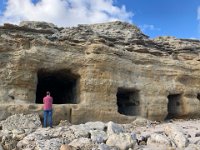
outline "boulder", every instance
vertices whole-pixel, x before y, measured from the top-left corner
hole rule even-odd
[[[188,146],[189,142],[189,141],[182,129],[182,128],[170,123],[169,123],[165,126],[164,130],[165,132],[168,136],[169,137],[172,139],[178,148],[184,148]]]
[[[51,23],[44,22],[32,21],[23,21],[21,22],[20,22],[19,26],[21,27],[32,28],[30,29],[45,30],[53,30],[53,28],[55,32],[56,28],[59,28],[57,26]]]
[[[112,135],[113,134],[118,134],[124,132],[124,129],[122,125],[114,123],[114,122],[111,121],[107,123],[107,132],[108,136]]]
[[[136,120],[135,120],[131,123],[134,125],[142,126],[146,126],[148,122],[149,124],[150,121],[145,118],[137,117]]]
[[[1,122],[2,126],[2,129],[5,130],[9,130],[14,132],[15,134],[16,132],[19,133],[24,132],[25,129],[34,129],[32,130],[39,128],[37,127],[41,127],[41,122],[38,114],[30,114],[26,115],[22,114],[17,114],[12,116],[11,116],[6,119],[6,120]]]
[[[120,133],[118,134],[112,134],[109,136],[107,141],[106,142],[107,145],[113,147],[111,146],[117,147],[121,150],[127,150],[129,148],[134,148],[135,144],[136,144],[136,140],[133,140],[130,134],[128,133]]]
[[[67,145],[69,145],[77,149],[91,150],[93,148],[98,147],[96,145],[92,143],[90,139],[82,137],[83,138],[79,138],[74,140]]]
[[[103,131],[101,130],[90,130],[91,138],[92,141],[96,143],[104,143],[108,138],[107,134]]]
[[[37,140],[36,143],[36,149],[43,150],[59,150],[62,144],[62,140],[58,138],[51,138],[53,139],[43,140]]]
[[[154,134],[151,134],[147,141],[147,145],[163,145],[165,147],[172,147],[172,144],[169,138],[166,136],[162,134],[152,133]]]
[[[200,145],[200,139],[196,139],[198,140],[194,141],[195,146],[196,145]]]
[[[75,138],[72,132],[70,132],[69,128],[62,127],[58,126],[59,127],[51,128],[39,128],[35,131],[29,134],[21,140],[18,142],[17,147],[20,149],[32,147],[36,147],[42,149],[47,149],[51,147],[52,144],[52,148],[57,149],[59,149],[62,144],[65,143],[67,144]],[[67,137],[64,137],[64,135],[66,136],[67,134]]]
[[[111,150],[111,147],[103,143],[101,143],[98,148],[98,150]]]
[[[15,139],[10,135],[5,135],[7,136],[3,136],[1,140],[1,147],[2,145],[3,149],[8,150],[12,149],[16,149],[16,146],[18,141]]]
[[[88,138],[89,136],[89,134],[90,128],[84,124],[79,124],[81,125],[74,125],[70,126],[70,128],[74,133],[74,134],[77,138],[80,137],[84,137]]]
[[[76,148],[74,148],[66,144],[62,144],[64,145],[61,145],[60,150],[76,150]]]
[[[199,150],[200,149],[200,145],[193,144],[189,144],[184,150]]]

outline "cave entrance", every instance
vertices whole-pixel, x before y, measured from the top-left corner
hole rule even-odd
[[[197,98],[200,102],[200,93],[197,94]]]
[[[139,115],[139,107],[140,103],[139,98],[139,90],[128,89],[124,88],[118,88],[117,95],[117,101],[118,111],[121,115],[122,114],[130,116]]]
[[[177,118],[180,111],[180,104],[181,98],[181,94],[171,94],[173,95],[168,95],[168,114],[166,118],[166,119],[170,119]]]
[[[42,69],[38,71],[38,81],[36,95],[36,103],[43,103],[43,98],[46,94],[46,90],[50,92],[52,97],[53,97],[53,103],[56,104],[66,104],[70,103],[73,104],[77,103],[77,86],[78,76],[75,75],[70,72],[71,71],[66,70],[50,71]]]

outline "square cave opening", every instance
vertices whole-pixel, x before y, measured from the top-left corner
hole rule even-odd
[[[179,114],[178,113],[180,112],[181,102],[181,96],[182,98],[181,94],[171,94],[167,96],[168,100],[168,104],[167,108],[168,112],[167,117],[164,119],[170,119],[177,118]]]
[[[78,102],[77,97],[77,91],[78,87],[77,84],[79,77],[79,76],[73,74],[68,70],[61,70],[51,71],[44,69],[40,69],[42,70],[39,70],[37,75],[38,77],[37,89],[36,94],[36,103],[41,104],[43,103],[43,97],[46,96],[46,91],[48,91],[50,92],[52,97],[53,97],[53,103],[56,104],[75,104]]]
[[[139,115],[140,98],[139,97],[139,90],[131,89],[122,88],[118,88],[117,95],[117,101],[118,111],[121,115],[122,114],[129,116]]]

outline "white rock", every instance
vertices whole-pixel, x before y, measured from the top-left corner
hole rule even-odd
[[[200,145],[200,140],[198,138],[198,140],[194,142],[194,144],[199,145]]]
[[[35,139],[35,135],[36,134],[32,133],[30,134],[23,139],[24,140],[30,141],[34,141]]]
[[[22,129],[13,129],[12,132],[14,134],[22,134],[26,132]]]
[[[169,123],[169,125],[168,123],[164,129],[165,133],[172,139],[177,146],[179,148],[183,148],[187,147],[188,143],[189,145],[189,141],[188,139],[185,135],[181,127],[179,127],[173,124]]]
[[[118,134],[113,134],[109,136],[107,141],[106,142],[107,145],[110,146],[114,146],[120,148],[120,150],[125,150],[129,148],[133,148],[135,146],[136,142],[136,140],[133,140],[130,134],[126,133],[120,133]]]
[[[76,139],[69,143],[68,145],[69,145],[76,148],[80,148],[86,145],[89,145],[91,143],[90,139],[86,138],[78,138],[80,139]]]
[[[122,125],[114,123],[115,122],[110,121],[109,123],[108,121],[107,128],[107,134],[108,136],[114,134],[118,134],[124,132],[124,129]]]
[[[74,150],[76,149],[66,144],[62,144],[64,145],[61,145],[60,150]]]
[[[91,138],[92,141],[96,143],[102,143],[108,139],[106,138],[108,138],[106,133],[104,131],[98,130],[90,130]]]
[[[152,133],[154,134],[151,134],[147,141],[147,145],[157,144],[160,145],[171,147],[172,145],[169,139],[164,135],[156,133]]]
[[[36,141],[36,145],[39,150],[59,150],[62,144],[62,140],[58,138],[52,138],[54,139],[46,140],[42,140]]]
[[[72,130],[68,130],[61,133],[63,134],[61,136],[63,140],[63,143],[68,143],[70,141],[74,141],[72,140],[76,139],[76,137],[73,132]]]
[[[18,114],[11,116],[6,119],[6,120],[1,122],[2,124],[2,129],[5,130],[9,130],[11,131],[15,129],[19,130],[24,129],[36,129],[41,126],[41,122],[38,114],[31,114],[25,115],[21,114]]]
[[[101,143],[98,148],[98,150],[111,150],[111,148],[107,145],[103,143]]]
[[[89,138],[87,137],[89,137],[89,133],[90,129],[88,128],[89,127],[83,124],[79,124],[81,125],[74,125],[70,126],[70,129],[73,131],[76,138],[81,137]]]
[[[143,126],[147,124],[147,123],[150,121],[144,118],[138,117],[137,116],[136,120],[133,121],[132,124],[137,125],[143,125]]]
[[[190,144],[189,143],[188,147],[187,147],[183,150],[200,150],[200,145]]]
[[[19,140],[22,140],[26,135],[27,134],[13,134],[12,138],[13,136],[13,139]]]
[[[7,135],[12,134],[12,131],[5,129],[6,130],[2,130],[2,134]]]
[[[33,21],[24,21],[20,22],[19,26],[21,27],[25,27],[35,29],[53,29],[57,27],[54,25],[55,24],[45,22]]]

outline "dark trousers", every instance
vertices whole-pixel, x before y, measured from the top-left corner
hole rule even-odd
[[[48,120],[48,124],[51,128],[52,126],[52,110],[44,110],[44,127],[47,127],[47,122]]]

